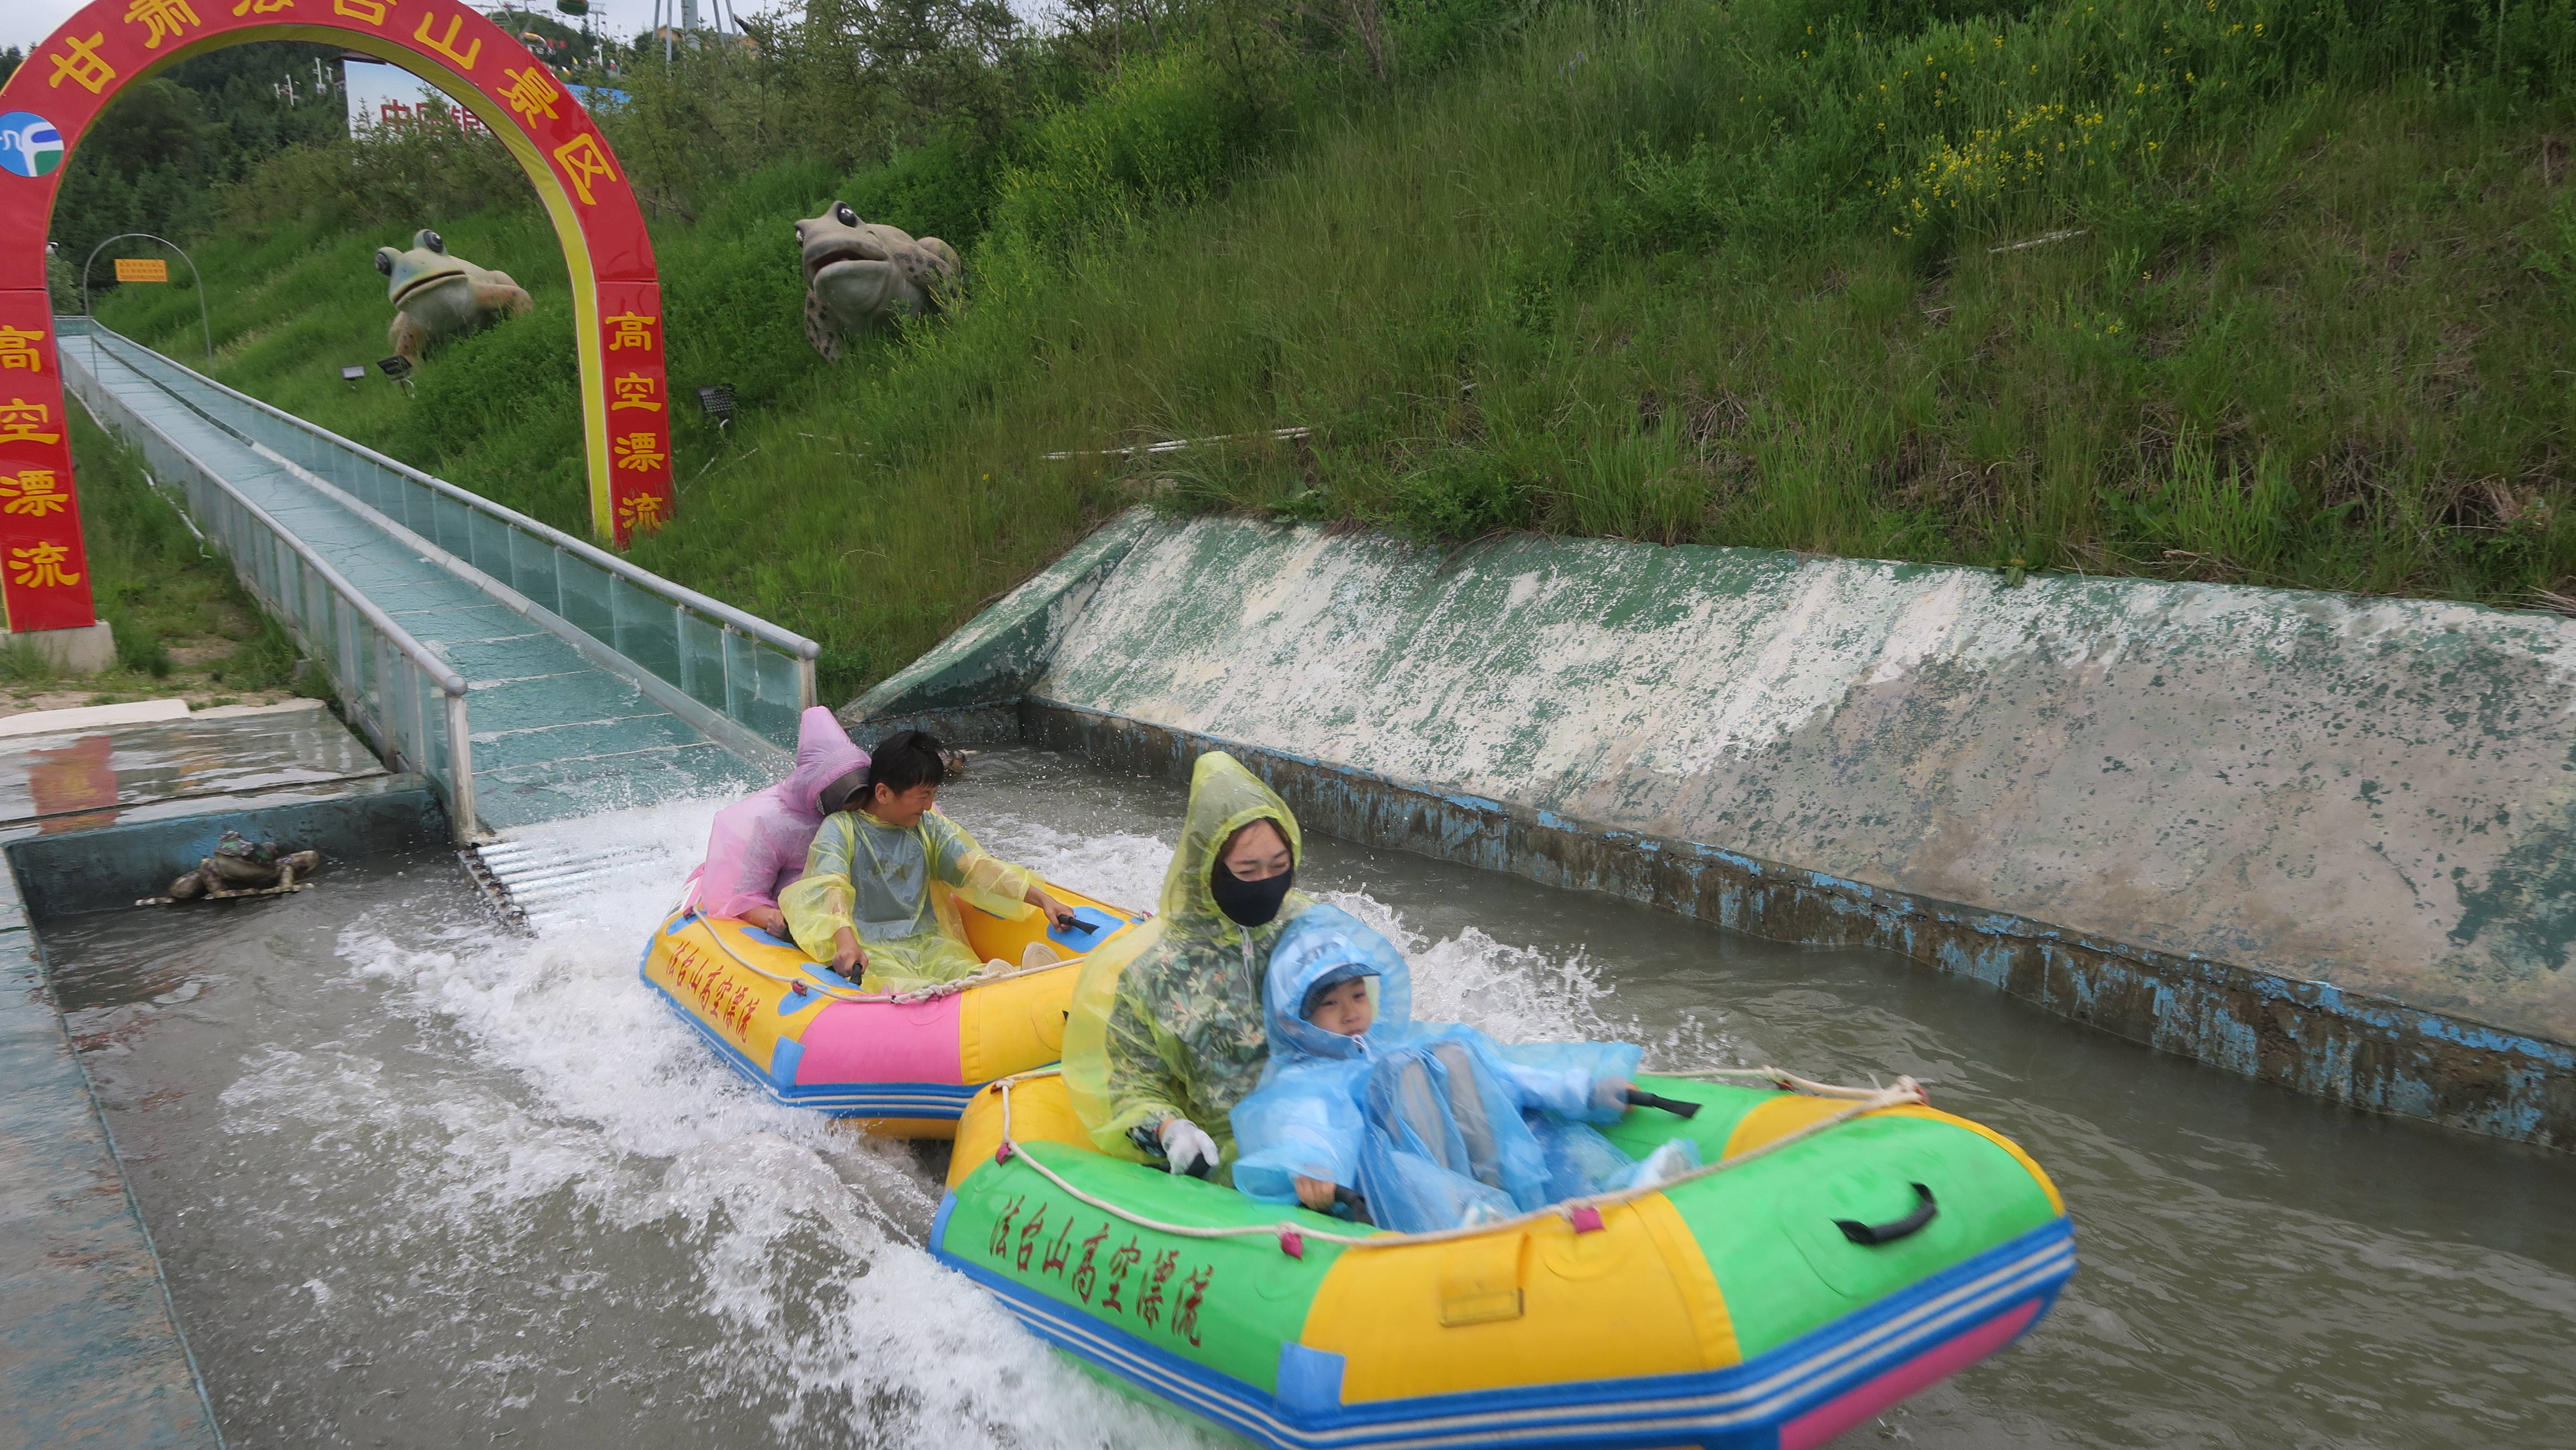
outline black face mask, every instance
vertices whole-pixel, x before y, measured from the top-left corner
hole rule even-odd
[[[1212,868],[1210,879],[1211,894],[1219,910],[1233,922],[1246,927],[1257,927],[1268,923],[1276,917],[1293,882],[1294,868],[1260,881],[1243,881],[1220,860]]]

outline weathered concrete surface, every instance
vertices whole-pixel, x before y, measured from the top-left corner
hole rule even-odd
[[[47,833],[88,831],[124,821],[201,812],[213,801],[254,801],[276,794],[336,794],[350,784],[388,775],[372,751],[318,701],[304,700],[286,708],[71,725],[46,733],[18,733],[0,737],[0,829],[30,824]]]
[[[0,840],[37,924],[75,913],[129,907],[138,898],[157,895],[214,850],[225,830],[236,830],[252,840],[275,840],[324,853],[325,873],[316,889],[328,889],[330,866],[356,857],[389,851],[434,848],[453,840],[436,792],[423,775],[402,774],[349,782],[329,796],[222,797],[188,803],[192,811],[70,833],[48,833],[22,826],[0,826]],[[205,908],[190,903],[170,910],[193,911]]]
[[[434,792],[421,775],[392,775],[317,701],[291,706],[85,725],[0,740],[0,1122],[0,1446],[217,1447],[221,1439],[170,1308],[157,1259],[51,992],[31,918],[124,905],[159,890],[212,849],[225,828],[320,848],[331,858],[445,843],[451,834]]]
[[[919,661],[841,713],[851,724],[870,717],[870,702],[900,697],[902,714],[943,735],[982,736],[998,721],[1015,734],[1007,716],[1050,665],[1056,650],[1103,581],[1139,540],[1156,531],[1149,516],[1131,512],[1109,522],[1048,568],[988,608]]]
[[[37,1447],[213,1447],[223,1443],[174,1322],[152,1245],[126,1189],[98,1110],[46,986],[42,958],[9,870],[0,871],[0,1035],[0,1443]]]
[[[2530,1140],[2576,1146],[2576,756],[2576,623],[2541,614],[2285,591],[2046,577],[2008,591],[1990,571],[1523,537],[1445,555],[1383,539],[1229,521],[1128,524],[1141,532],[1077,605],[1053,573],[995,606],[1023,624],[1003,664],[985,620],[851,707],[855,718],[997,703],[1024,679],[1021,729],[1157,768],[1215,741],[1269,755],[1334,830],[1648,899],[1782,937],[1879,941],[2132,1037],[2346,1101]],[[1052,647],[1025,638],[1044,616]]]

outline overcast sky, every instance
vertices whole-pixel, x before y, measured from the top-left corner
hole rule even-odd
[[[12,46],[29,49],[41,41],[84,4],[86,0],[0,0],[0,49]],[[593,0],[591,15],[596,26],[612,34],[628,37],[649,27],[653,14],[653,0]],[[712,16],[713,0],[701,0],[701,24]],[[551,0],[534,0],[529,8],[552,14]],[[747,14],[755,7],[746,0],[737,0],[738,9]],[[675,9],[679,0],[667,0]]]

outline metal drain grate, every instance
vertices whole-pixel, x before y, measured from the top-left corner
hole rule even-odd
[[[602,881],[642,861],[669,854],[657,844],[630,844],[589,850],[571,849],[552,843],[502,840],[459,851],[459,858],[471,878],[510,924],[533,934],[570,917],[566,903],[591,891]]]

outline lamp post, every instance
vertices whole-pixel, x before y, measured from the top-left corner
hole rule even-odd
[[[202,274],[189,254],[177,244],[155,234],[139,233],[124,233],[102,240],[85,259],[81,280],[84,318],[92,316],[89,289],[90,270],[99,252],[115,241],[139,237],[157,242],[178,253],[189,264],[194,285],[199,295],[201,318],[207,358],[211,361],[214,356],[211,341],[211,331]]]

